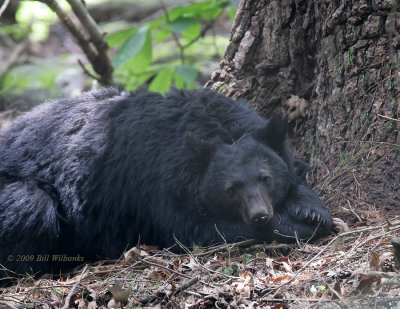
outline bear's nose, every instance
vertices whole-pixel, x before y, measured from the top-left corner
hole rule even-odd
[[[253,224],[257,224],[258,225],[263,224],[268,221],[269,216],[267,215],[269,214],[263,213],[259,213],[261,214],[257,214],[252,217],[251,220]]]

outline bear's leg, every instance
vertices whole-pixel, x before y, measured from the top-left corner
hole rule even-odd
[[[288,195],[284,208],[286,208],[288,213],[294,220],[302,222],[306,224],[320,224],[320,228],[328,229],[332,229],[332,218],[326,208],[324,203],[317,194],[312,191],[307,184],[306,175],[309,168],[309,164],[303,160],[295,158],[294,161],[294,170],[297,180],[296,179],[297,184]]]
[[[14,272],[18,274],[23,274],[27,272],[46,272],[50,271],[51,256],[55,253],[56,243],[60,231],[59,222],[57,211],[57,203],[54,198],[46,191],[46,187],[42,186],[35,181],[29,181],[11,180],[5,176],[0,176],[0,264],[11,271],[4,270],[0,270],[0,277],[15,277]]]
[[[332,228],[332,218],[325,206],[316,193],[315,193],[305,185],[300,184],[289,195],[285,207],[290,217],[295,220],[307,224],[317,225],[320,224],[321,228],[330,229]]]

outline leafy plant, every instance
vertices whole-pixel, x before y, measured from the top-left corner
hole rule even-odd
[[[172,86],[189,89],[196,88],[195,82],[199,74],[199,70],[196,66],[199,57],[193,47],[201,40],[203,44],[207,44],[206,32],[217,18],[229,7],[231,17],[233,13],[232,1],[224,0],[210,0],[206,1],[193,3],[186,6],[177,7],[165,12],[163,16],[138,27],[122,30],[109,35],[105,38],[111,49],[116,49],[117,51],[112,60],[117,80],[125,85],[128,90],[137,88],[148,82],[150,91],[165,92]],[[162,61],[166,55],[171,58],[171,50],[173,55],[172,60]]]
[[[232,275],[237,272],[238,268],[236,265],[227,265],[223,267],[222,266],[221,272],[226,275]]]
[[[253,257],[251,254],[245,253],[247,254],[242,255],[241,258],[243,263],[247,263],[251,261]]]

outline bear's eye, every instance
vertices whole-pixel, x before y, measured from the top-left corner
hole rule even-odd
[[[272,185],[272,177],[267,175],[261,175],[260,177],[260,181],[264,183],[265,185],[270,186]]]
[[[231,198],[235,197],[237,190],[235,186],[231,186],[226,189],[226,194]]]

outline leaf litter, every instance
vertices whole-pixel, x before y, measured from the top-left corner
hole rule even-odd
[[[30,277],[20,278],[16,285],[0,289],[0,308],[77,308],[81,309],[110,308],[265,308],[273,309],[302,308],[400,308],[400,220],[397,216],[390,222],[356,227],[351,230],[340,220],[335,219],[335,224],[340,231],[336,234],[313,243],[281,244],[260,244],[253,240],[204,248],[196,248],[192,251],[182,247],[186,254],[176,255],[167,250],[160,251],[140,244],[129,250],[118,261],[103,261],[78,269],[58,280],[42,278],[35,280]],[[182,246],[177,239],[177,246]]]

